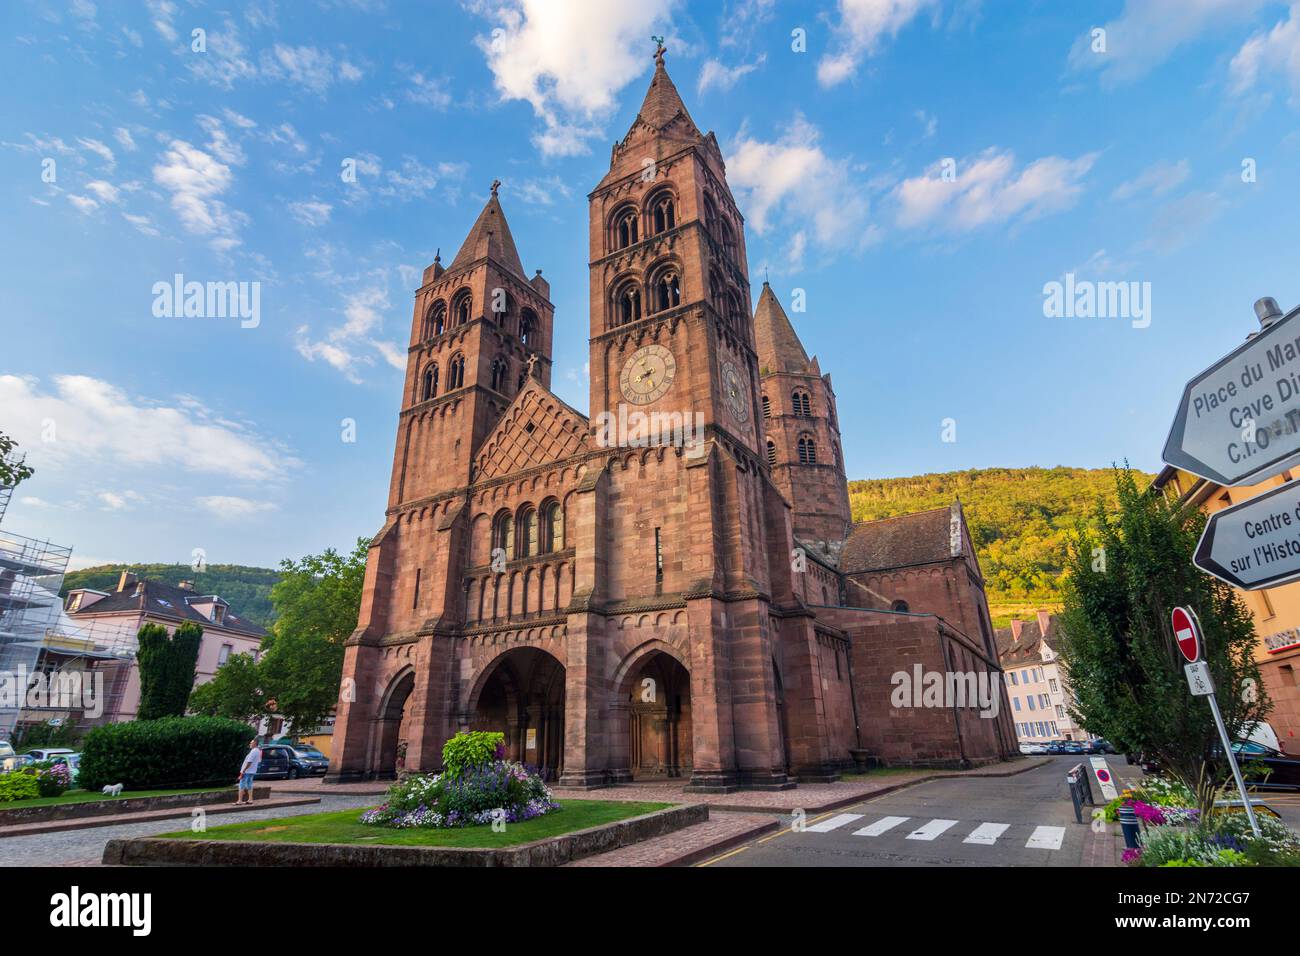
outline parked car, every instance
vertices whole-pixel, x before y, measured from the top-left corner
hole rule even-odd
[[[1300,757],[1290,756],[1276,749],[1254,741],[1237,742],[1233,748],[1247,785],[1266,790],[1282,790],[1295,791],[1300,790]]]
[[[0,740],[0,772],[8,772],[16,768],[16,761],[17,755],[11,744],[5,740]]]
[[[1087,751],[1083,743],[1078,741],[1067,741],[1062,744],[1063,753],[1074,755],[1080,755],[1086,753]]]
[[[298,776],[323,775],[328,771],[329,761],[318,749],[307,747],[291,747],[294,757],[291,761],[289,777],[294,778]]]
[[[1085,746],[1086,752],[1092,754],[1115,754],[1116,750],[1111,743],[1103,738],[1097,738],[1088,741]]]
[[[75,753],[76,751],[70,748],[38,748],[27,752],[36,762],[45,761],[54,759],[58,757]]]
[[[1048,753],[1046,748],[1043,744],[1030,743],[1020,744],[1020,750],[1023,754],[1032,755],[1038,755]]]
[[[1058,755],[1066,753],[1064,741],[1051,741],[1046,744],[1045,752],[1049,754]]]

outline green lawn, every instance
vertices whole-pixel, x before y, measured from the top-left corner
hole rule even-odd
[[[490,825],[451,829],[393,829],[358,823],[362,808],[223,825],[208,828],[202,839],[271,842],[365,844],[409,846],[436,846],[462,848],[498,848],[520,844],[642,815],[670,807],[670,803],[591,800],[565,800],[559,810],[524,822],[507,824],[503,832],[494,832]],[[195,839],[195,834],[187,830],[161,835],[168,838]]]
[[[234,787],[214,788],[204,788],[159,790],[124,791],[117,797],[110,797],[99,791],[71,790],[58,797],[38,798],[9,802],[0,802],[0,810],[18,807],[29,807],[102,801],[116,801],[134,797],[146,797],[209,792],[215,796],[234,792]]]

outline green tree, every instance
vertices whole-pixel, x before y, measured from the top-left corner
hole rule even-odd
[[[138,632],[137,662],[139,670],[141,691],[137,719],[150,720],[171,716],[183,716],[194,684],[196,663],[204,630],[197,622],[183,622],[172,635],[160,624],[146,624]]]
[[[1072,715],[1089,731],[1107,738],[1125,751],[1138,751],[1154,756],[1165,769],[1197,792],[1203,812],[1211,810],[1215,790],[1231,776],[1226,762],[1214,755],[1219,738],[1206,700],[1191,696],[1170,621],[1171,608],[1181,605],[1196,610],[1203,629],[1203,654],[1218,689],[1217,696],[1230,737],[1239,740],[1271,707],[1253,658],[1254,630],[1249,612],[1232,588],[1193,567],[1192,557],[1206,518],[1196,509],[1171,503],[1151,489],[1141,490],[1129,469],[1115,471],[1117,510],[1111,511],[1099,500],[1092,528],[1079,526],[1070,544],[1062,620],[1063,656],[1076,703]]]
[[[266,713],[264,696],[261,690],[262,676],[260,666],[250,653],[234,654],[220,667],[212,679],[194,688],[189,698],[189,710],[196,714],[221,717],[247,722]]]
[[[31,467],[11,456],[13,451],[17,446],[16,441],[0,432],[0,487],[15,487],[22,481],[32,476],[34,472]]]
[[[266,698],[275,700],[275,713],[288,719],[301,732],[309,732],[334,710],[339,693],[345,642],[357,627],[369,540],[359,539],[352,553],[342,556],[333,549],[295,561],[287,559],[280,566],[281,579],[271,591],[276,617],[270,636],[263,643],[264,653],[260,667]]]

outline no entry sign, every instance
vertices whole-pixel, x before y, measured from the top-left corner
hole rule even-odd
[[[1190,663],[1195,663],[1200,659],[1201,649],[1200,630],[1194,614],[1190,608],[1175,607],[1171,616],[1172,628],[1180,650],[1186,660]]]

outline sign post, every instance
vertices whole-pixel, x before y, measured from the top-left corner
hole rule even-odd
[[[1171,615],[1173,631],[1181,652],[1187,661],[1186,672],[1194,695],[1206,697],[1222,743],[1225,755],[1231,769],[1254,835],[1258,838],[1262,835],[1217,702],[1214,685],[1207,666],[1201,659],[1203,640],[1199,622],[1191,608],[1175,607]],[[1197,681],[1203,681],[1205,689],[1199,691]]]

